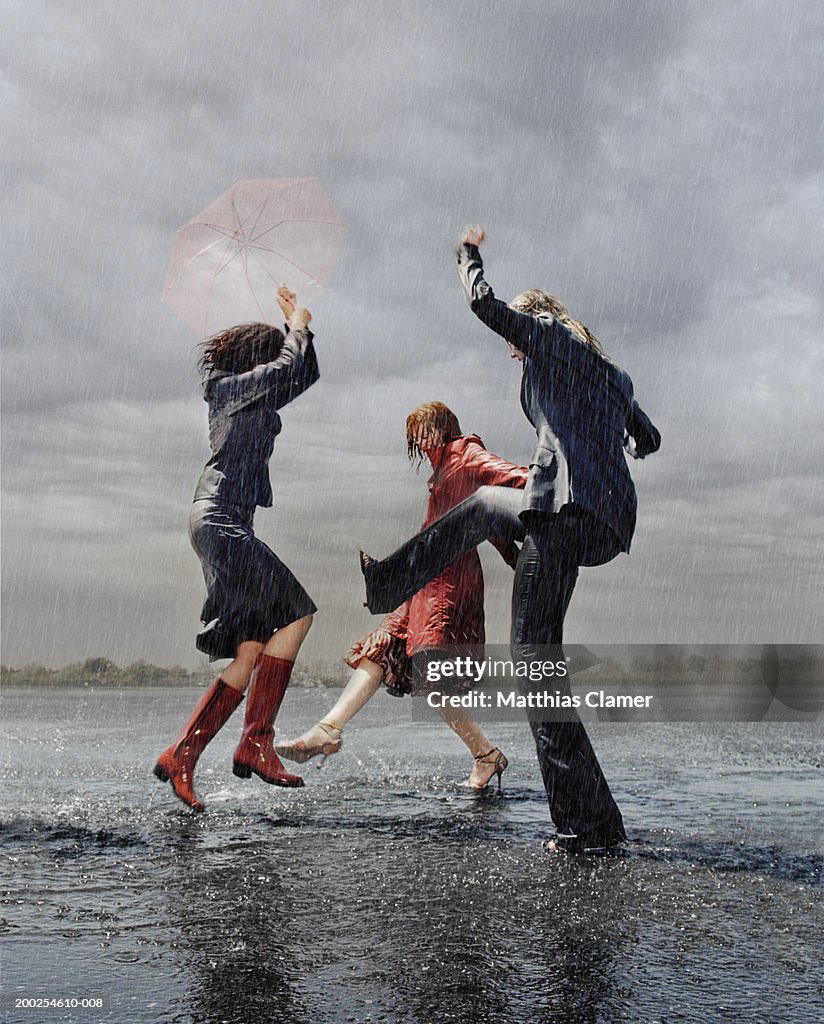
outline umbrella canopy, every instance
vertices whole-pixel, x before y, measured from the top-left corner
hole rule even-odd
[[[285,282],[303,304],[328,285],[347,225],[315,178],[239,180],[227,192],[176,231],[163,299],[203,337],[239,323],[258,321],[276,324],[283,318],[276,301],[277,286]]]

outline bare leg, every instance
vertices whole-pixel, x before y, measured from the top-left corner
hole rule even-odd
[[[341,732],[346,723],[365,706],[380,686],[383,675],[381,667],[367,658],[362,658],[340,696],[328,713],[314,726],[295,740],[277,744],[276,749],[281,756],[302,763],[321,752],[326,756],[339,751],[342,745]]]
[[[238,645],[235,658],[220,674],[224,682],[233,689],[241,693],[246,690],[257,656],[264,648],[263,644],[253,641],[246,641]]]
[[[349,720],[363,708],[379,689],[383,676],[382,667],[368,658],[362,658],[335,704],[321,721],[339,729],[343,728]]]
[[[241,693],[245,692],[258,655],[262,652],[271,656],[294,662],[312,623],[312,616],[309,615],[277,630],[265,645],[255,641],[244,641],[238,645],[235,658],[219,675],[226,684]]]
[[[467,713],[463,713],[453,708],[440,707],[439,712],[446,725],[464,742],[473,758],[481,756],[489,751],[492,746],[479,724]]]
[[[312,624],[313,616],[308,615],[277,630],[263,648],[263,653],[271,657],[275,657],[294,662],[305,638]]]
[[[473,768],[467,784],[472,788],[478,790],[484,789],[494,775],[498,775],[500,786],[500,775],[509,763],[500,750],[492,745],[480,726],[467,712],[440,707],[439,712],[443,720],[467,746],[474,760]]]
[[[161,754],[154,769],[155,775],[163,781],[170,781],[176,795],[195,810],[202,811],[203,805],[194,793],[193,787],[195,766],[202,751],[235,710],[248,686],[259,655],[273,650],[286,653],[274,653],[273,656],[292,663],[312,623],[312,617],[308,616],[278,630],[266,645],[255,641],[244,641],[239,644],[234,658],[199,702],[191,719],[176,742]]]

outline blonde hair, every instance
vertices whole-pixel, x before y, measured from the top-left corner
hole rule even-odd
[[[434,401],[419,406],[408,415],[406,422],[407,455],[411,462],[421,464],[426,454],[420,444],[421,440],[432,441],[430,447],[439,447],[453,438],[461,435],[461,429],[456,415],[442,402]]]
[[[510,309],[533,316],[537,316],[543,313],[548,313],[565,326],[583,342],[596,350],[601,356],[605,354],[600,343],[586,326],[578,320],[574,319],[566,308],[556,297],[538,289],[530,289],[517,296],[510,304]]]

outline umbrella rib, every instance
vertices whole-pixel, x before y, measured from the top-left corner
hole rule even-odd
[[[258,182],[238,183],[247,186],[239,191],[234,185],[223,199],[228,199],[228,215],[219,223],[211,222],[218,210],[203,211],[210,220],[195,218],[186,225],[213,236],[185,261],[166,288],[167,300],[173,304],[170,295],[176,296],[182,280],[201,262],[206,262],[207,277],[200,276],[201,287],[206,285],[206,306],[202,328],[204,333],[211,317],[210,309],[219,298],[222,310],[227,300],[232,307],[247,289],[260,319],[266,320],[264,307],[270,307],[267,279],[275,286],[285,273],[292,279],[294,274],[314,287],[323,284],[300,264],[305,260],[311,265],[313,252],[325,266],[325,254],[333,259],[348,224],[325,198],[321,189],[317,204],[311,199],[302,179],[278,184],[277,189],[264,191],[259,187],[273,183]],[[286,197],[286,206],[327,206],[327,213],[290,215],[276,195],[285,189],[293,198]],[[228,274],[225,285],[217,281],[239,256],[243,277],[237,276],[239,268]],[[275,237],[279,230],[294,238],[294,250],[290,256],[285,253],[293,248],[287,239]],[[311,237],[313,227],[335,227],[335,232],[316,232],[314,242]],[[304,244],[301,239],[308,243],[306,255],[301,255]],[[328,235],[328,245],[321,244]],[[197,276],[191,282],[196,286]]]
[[[271,225],[265,228],[260,234],[254,237],[258,238],[281,225],[287,223],[323,224],[334,225],[345,227],[348,226],[344,221],[334,219],[315,218],[305,217],[283,218]]]
[[[213,276],[213,279],[223,272],[237,256],[243,254],[243,247],[237,247],[220,267],[218,267]]]
[[[216,225],[203,222],[203,226],[215,231],[223,238],[233,240],[238,242],[237,250],[247,247],[253,247],[256,239],[238,239],[229,229]],[[200,256],[212,246],[217,245],[220,239],[206,246],[191,258],[194,259]],[[261,246],[256,246],[264,251],[273,251]]]
[[[223,236],[206,245],[196,253],[192,255],[178,271],[175,276],[176,281],[194,261],[201,257],[211,249],[220,244],[223,240]],[[206,226],[211,227],[211,225],[207,225]]]
[[[247,223],[254,218],[256,218],[252,224],[251,231],[257,230],[259,218],[267,204],[273,197],[275,191],[270,191],[269,194],[265,195],[255,209],[251,210],[247,218]],[[291,187],[298,182],[293,182],[286,185],[281,185],[277,190],[278,194],[286,188]],[[241,223],[238,216],[238,228],[244,228],[245,224]],[[231,199],[232,208],[237,212],[234,202],[233,195]],[[284,223],[281,219],[277,224]]]
[[[271,250],[248,246],[250,247],[239,248],[216,270],[213,276],[213,280],[222,273],[237,256],[241,255],[244,268],[244,273],[251,293],[259,310],[264,316],[248,274],[246,259],[247,251],[256,248],[262,252],[274,252]],[[316,278],[293,260],[281,253],[277,253],[278,257],[302,274],[314,282]],[[259,258],[255,257],[256,261],[260,267],[273,283],[280,283]]]
[[[233,238],[237,238],[235,231],[221,225],[207,222],[199,222],[202,226],[214,231],[221,235],[222,237]]]
[[[275,230],[287,221],[281,219],[267,227],[258,234],[250,238],[250,242],[256,242],[265,235]],[[254,228],[257,229],[257,224]]]
[[[310,274],[296,262],[281,252],[277,252],[277,255],[286,263],[293,267],[302,274],[309,278],[310,280],[315,281],[314,275]],[[270,279],[274,281],[274,277]]]
[[[243,240],[243,245],[250,246],[269,233],[285,223],[298,223],[335,225],[343,227],[348,225],[338,220],[313,218],[282,219],[266,227],[255,236]],[[214,231],[224,238],[237,239],[234,231],[216,224],[201,221],[202,226]],[[205,252],[212,246],[218,244],[219,239],[205,247],[192,257],[193,260]],[[266,251],[262,245],[258,247]]]
[[[263,272],[270,280],[274,284],[279,284],[275,277],[271,272],[260,259],[252,253],[252,258],[254,258]]]
[[[253,285],[249,276],[246,258],[246,251],[243,247],[239,247],[215,272],[212,279],[213,284],[216,279],[229,265],[237,256],[241,257],[244,275],[251,295],[260,314],[265,320],[265,314],[258,301]],[[212,285],[210,285],[211,292]]]
[[[237,246],[232,253],[228,257],[223,264],[216,269],[213,277],[215,278],[225,270],[237,256],[243,257],[249,248],[257,248],[264,252],[273,252],[273,250],[257,246],[251,246],[247,244]],[[286,257],[281,257],[289,262]]]
[[[235,234],[241,233],[244,229],[244,225],[241,219],[235,203],[235,197],[233,192],[230,199],[231,208],[234,215],[236,228]]]
[[[249,276],[248,265],[245,252],[244,252],[242,260],[245,275],[248,287],[257,308],[263,321],[266,321],[266,316],[261,306],[256,293]]]
[[[250,212],[248,220],[255,218],[249,229],[250,234],[254,233],[257,229],[260,218],[265,207],[271,196],[267,194],[261,201],[256,209]],[[244,227],[247,225],[241,225]]]
[[[271,246],[255,244],[268,233],[285,223],[325,224],[330,225],[347,226],[339,221],[333,220],[328,220],[301,218],[303,219],[291,221],[283,219],[267,227],[245,244],[250,248],[256,248],[261,251],[275,253],[280,256],[285,260],[292,262],[280,251]]]
[[[285,222],[279,220],[277,223],[267,228],[259,235],[253,238],[247,238],[247,236],[238,237],[232,230],[218,225],[203,223],[203,226],[215,231],[223,238],[234,239],[244,246],[251,246],[262,236]],[[213,242],[212,246],[218,242]]]

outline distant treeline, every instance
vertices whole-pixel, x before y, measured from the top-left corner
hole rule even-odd
[[[50,686],[69,685],[184,685],[190,682],[200,682],[204,675],[202,671],[192,673],[179,666],[168,668],[157,666],[141,660],[122,669],[108,658],[98,657],[52,670],[40,664],[32,664],[18,668],[0,665],[0,681],[1,685],[17,684]]]
[[[122,668],[107,658],[97,657],[55,669],[48,668],[38,663],[16,668],[0,664],[0,685],[56,686],[180,686],[200,684],[213,678],[216,673],[215,669],[207,666],[191,672],[180,666],[162,667],[143,661],[138,661]],[[297,685],[314,686],[337,686],[343,682],[343,671],[338,678],[326,671],[296,665],[293,679]]]
[[[581,675],[573,677],[573,682],[610,680],[616,684],[649,687],[653,682],[658,686],[678,686],[699,682],[741,681],[764,682],[773,690],[780,680],[801,679],[820,693],[824,676],[824,668],[819,649],[799,645],[787,648],[790,656],[783,652],[780,659],[766,647],[761,657],[742,658],[724,657],[728,652],[721,650],[708,656],[684,652],[674,645],[656,649],[652,644],[647,652],[622,663],[609,656],[603,658]],[[0,666],[0,685],[57,686],[169,686],[202,685],[214,678],[218,669],[206,663],[193,672],[177,665],[170,668],[139,661],[122,668],[104,656],[54,669],[36,663],[21,667]],[[297,662],[293,675],[294,685],[309,687],[336,687],[344,684],[349,674],[344,665],[308,664]]]

